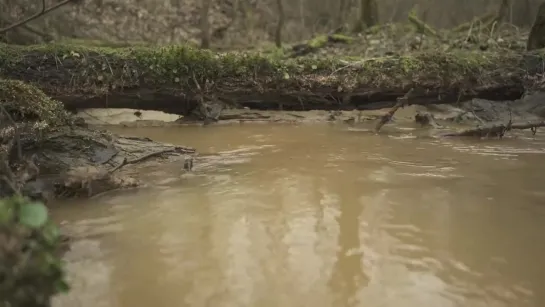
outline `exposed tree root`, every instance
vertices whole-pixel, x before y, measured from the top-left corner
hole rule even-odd
[[[545,127],[545,121],[540,121],[538,122],[518,123],[498,124],[493,124],[481,126],[475,128],[463,130],[462,131],[443,134],[440,136],[449,137],[477,137],[482,138],[497,137],[502,138],[506,132],[514,129],[521,130],[531,129],[533,134],[537,133],[537,128],[541,127]]]

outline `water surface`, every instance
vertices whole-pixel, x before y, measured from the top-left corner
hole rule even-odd
[[[73,286],[71,294],[57,299],[55,306],[115,307],[184,306],[315,306],[415,306],[545,306],[545,190],[543,180],[545,169],[545,138],[525,133],[516,138],[486,141],[418,139],[410,138],[410,131],[379,136],[327,125],[286,126],[278,125],[207,126],[206,127],[115,129],[119,133],[146,136],[155,140],[192,146],[204,153],[222,153],[225,162],[217,168],[197,167],[192,175],[183,174],[179,165],[171,165],[149,170],[143,175],[154,177],[159,184],[148,188],[111,193],[88,200],[59,205],[54,210],[54,218],[79,237],[66,257]]]

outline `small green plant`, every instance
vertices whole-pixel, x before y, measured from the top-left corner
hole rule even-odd
[[[69,288],[66,282],[60,252],[61,240],[59,229],[49,218],[47,208],[41,203],[33,202],[26,198],[17,195],[9,198],[0,199],[0,306],[16,307],[21,306],[49,306],[51,297],[59,293],[66,292]]]

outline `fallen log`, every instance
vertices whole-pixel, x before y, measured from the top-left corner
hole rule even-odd
[[[240,107],[263,110],[269,109],[300,110],[318,109],[327,110],[361,110],[393,107],[398,99],[414,87],[409,104],[437,104],[452,103],[478,98],[493,100],[512,100],[520,98],[527,87],[536,84],[524,63],[543,65],[540,55],[532,56],[536,61],[521,61],[529,56],[515,53],[467,52],[425,52],[407,56],[393,56],[353,61],[332,58],[280,60],[255,53],[217,53],[181,46],[158,48],[103,48],[76,46],[44,45],[21,47],[0,44],[0,77],[22,80],[36,86],[53,98],[62,102],[70,110],[85,108],[128,108],[148,110],[157,110],[185,115],[189,114],[204,101],[222,101]]]
[[[291,47],[291,54],[288,56],[292,58],[304,56],[315,52],[321,48],[336,44],[348,44],[352,43],[354,39],[351,37],[340,34],[330,34],[326,35],[320,35],[306,42],[296,44]]]

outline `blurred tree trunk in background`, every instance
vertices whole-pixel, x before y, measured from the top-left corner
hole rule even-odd
[[[545,48],[545,1],[539,7],[532,27],[527,41],[527,46],[526,48],[528,51]]]
[[[210,48],[210,27],[208,17],[209,12],[212,0],[202,0],[202,3],[200,15],[200,19],[201,41],[201,48],[207,49]]]
[[[495,21],[498,22],[509,22],[510,16],[511,4],[511,0],[499,0],[501,1]]]
[[[282,2],[282,16],[278,15],[278,0],[215,0],[212,4],[211,0],[84,0],[80,6],[73,2],[49,14],[31,21],[23,26],[0,35],[0,41],[19,44],[42,43],[55,39],[73,39],[96,40],[107,42],[143,42],[153,44],[172,44],[189,43],[205,47],[252,46],[265,42],[276,41],[279,19],[281,19],[281,42],[285,44],[301,41],[349,25],[351,30],[359,31],[382,22],[406,23],[408,14],[414,7],[418,7],[419,17],[433,28],[448,29],[486,15],[495,15],[500,20],[528,30],[532,23],[539,4],[545,0],[342,0],[295,0]],[[39,11],[42,1],[30,0],[0,0],[0,27],[19,21]],[[49,7],[63,0],[47,0]]]
[[[278,21],[275,34],[275,43],[276,47],[281,48],[282,44],[282,29],[284,24],[285,14],[282,0],[276,0],[278,12]]]
[[[348,1],[346,0],[339,0],[339,6],[334,26],[337,27],[339,27],[345,24],[345,17]]]
[[[359,9],[360,9],[359,19],[354,28],[354,32],[360,32],[365,29],[373,26],[378,23],[378,6],[376,0],[361,0]]]

